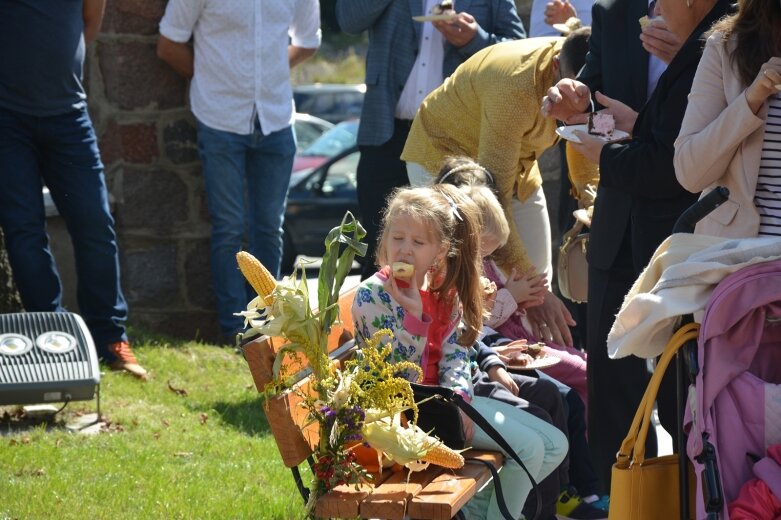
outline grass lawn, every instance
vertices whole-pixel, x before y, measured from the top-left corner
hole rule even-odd
[[[254,386],[246,362],[232,350],[191,342],[168,342],[152,339],[135,340],[134,350],[142,365],[152,373],[149,382],[142,383],[123,373],[104,371],[101,384],[102,412],[108,426],[98,435],[78,435],[65,430],[63,423],[79,414],[95,412],[95,402],[74,402],[58,415],[52,428],[42,424],[22,429],[16,419],[17,407],[0,407],[0,520],[13,519],[220,518],[303,519],[303,504],[288,470],[282,464],[264,416],[261,399]]]

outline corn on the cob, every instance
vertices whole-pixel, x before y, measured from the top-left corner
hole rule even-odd
[[[463,457],[446,446],[438,439],[430,436],[423,430],[411,423],[405,427],[401,426],[400,413],[392,417],[374,420],[367,419],[362,428],[361,432],[364,440],[373,448],[384,453],[387,457],[398,463],[416,471],[413,466],[419,461],[432,463],[455,469],[462,467],[464,463]],[[367,418],[371,416],[371,409],[367,413]]]
[[[270,306],[274,300],[268,297],[276,286],[276,280],[260,261],[251,254],[245,251],[241,251],[236,254],[237,262],[240,270],[246,279],[257,293]]]
[[[438,443],[435,447],[429,450],[422,460],[434,464],[447,468],[454,469],[461,469],[464,465],[464,459],[462,455],[448,447],[442,443]]]

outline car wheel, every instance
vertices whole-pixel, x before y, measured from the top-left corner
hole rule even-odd
[[[283,275],[292,273],[294,269],[296,259],[298,255],[288,231],[285,229],[283,232],[283,252],[281,262],[281,271]]]

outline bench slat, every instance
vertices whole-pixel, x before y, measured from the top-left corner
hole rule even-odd
[[[303,400],[302,395],[307,395],[310,391],[310,380],[307,378],[294,386],[295,392],[286,392],[282,395],[268,400],[266,414],[267,419],[281,456],[286,467],[291,468],[303,463],[313,450],[319,440],[319,430],[317,422],[313,421],[303,427],[307,420],[308,411],[303,407],[299,405]]]
[[[371,493],[373,486],[368,484],[362,484],[357,491],[353,486],[338,486],[323,496],[319,498],[315,508],[315,516],[319,518],[356,518],[359,514],[359,506],[362,500]]]
[[[455,472],[444,472],[435,479],[410,501],[408,513],[411,518],[417,518],[435,520],[450,520],[482,486],[490,479],[491,475],[489,471],[484,465],[476,463],[467,463],[463,468]],[[480,452],[472,451],[463,455],[470,458],[477,458],[493,463],[497,468],[501,467],[503,459],[501,454],[493,452]]]
[[[406,512],[408,502],[433,480],[445,470],[440,467],[432,465],[424,471],[412,473],[409,477],[409,482],[407,482],[408,474],[407,470],[396,473],[375,488],[372,493],[361,502],[360,513],[362,518],[397,520],[402,520]]]

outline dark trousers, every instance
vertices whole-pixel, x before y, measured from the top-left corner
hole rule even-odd
[[[393,134],[390,140],[378,146],[359,146],[361,154],[357,169],[357,194],[362,224],[367,232],[365,239],[368,245],[367,256],[363,259],[362,280],[377,272],[375,253],[381,221],[388,197],[395,188],[409,185],[405,161],[401,161],[400,157],[408,136],[411,122],[396,119]]]
[[[588,362],[587,368],[589,407],[588,430],[588,440],[594,468],[603,486],[603,493],[609,492],[612,466],[615,462],[617,453],[630,425],[647,386],[650,376],[647,370],[646,360],[631,356],[619,359],[608,358],[606,339],[624,297],[636,278],[636,271],[632,264],[631,246],[627,233],[613,266],[608,271],[589,266],[587,345]],[[656,433],[652,428],[648,435],[646,457],[654,457],[657,452]]]
[[[93,337],[98,354],[110,363],[115,358],[106,348],[108,344],[127,339],[124,326],[128,310],[120,285],[118,248],[113,219],[109,211],[108,194],[94,130],[86,107],[59,115],[39,117],[0,108],[0,204],[0,225],[3,229],[13,275],[26,311],[62,312],[62,286],[46,233],[42,186],[46,184],[70,234],[76,259],[77,299],[80,311]]]
[[[561,478],[562,489],[566,483],[575,487],[581,496],[587,496],[599,493],[599,482],[590,459],[589,448],[586,433],[586,408],[581,398],[576,391],[566,385],[542,372],[539,372],[540,379],[550,381],[557,386],[564,403],[567,420],[567,431],[569,443],[568,463],[569,463],[568,473]]]

